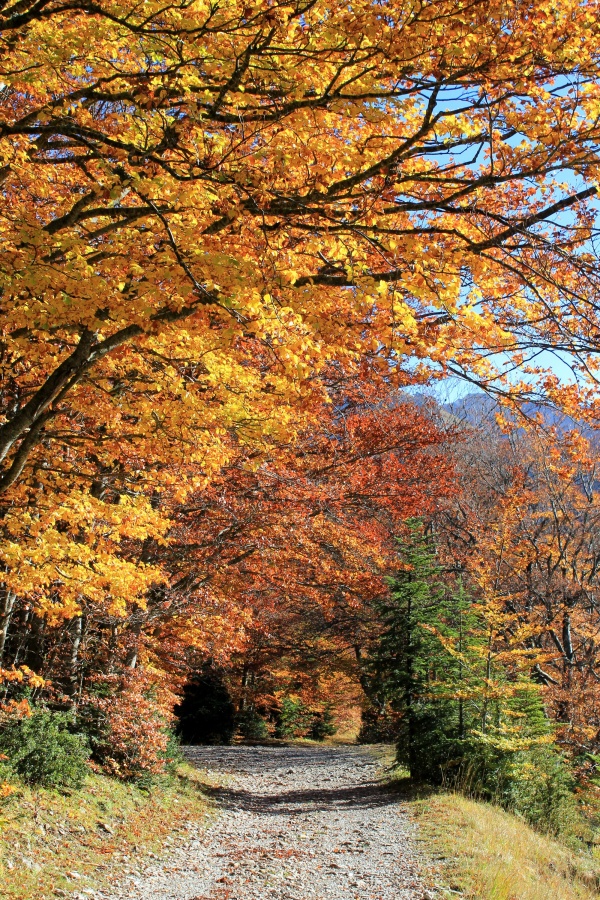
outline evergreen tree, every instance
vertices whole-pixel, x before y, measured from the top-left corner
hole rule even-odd
[[[381,708],[387,702],[400,718],[397,761],[408,768],[413,778],[436,783],[446,781],[463,790],[497,802],[550,831],[560,832],[573,817],[572,778],[554,741],[539,689],[529,676],[527,659],[507,642],[504,616],[498,604],[475,603],[466,593],[461,582],[446,577],[437,560],[435,546],[419,520],[408,521],[409,538],[399,543],[399,571],[389,580],[390,592],[377,608],[382,627],[379,639],[371,654],[369,680],[377,689]]]
[[[235,732],[235,709],[222,673],[209,662],[196,672],[185,687],[181,703],[174,709],[178,719],[177,732],[184,744],[230,744]]]
[[[464,633],[469,626],[469,603],[462,590],[454,594],[445,586],[431,538],[426,534],[420,521],[412,519],[409,523],[409,538],[399,544],[400,567],[390,582],[390,593],[377,607],[383,628],[372,660],[374,680],[400,718],[400,730],[398,742],[398,761],[407,767],[414,778],[437,781],[441,779],[444,766],[455,757],[471,723],[473,709],[466,710],[465,704],[471,692],[465,688],[470,676],[465,661]],[[454,653],[448,648],[451,643],[458,645]]]

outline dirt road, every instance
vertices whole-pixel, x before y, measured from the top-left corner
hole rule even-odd
[[[208,827],[191,834],[189,844],[174,848],[170,857],[126,881],[110,900],[298,900],[424,900],[430,896],[420,880],[413,839],[414,831],[398,797],[380,784],[380,766],[373,754],[364,748],[300,747],[191,747],[187,755],[200,768],[224,776],[225,786],[216,793],[217,810]]]

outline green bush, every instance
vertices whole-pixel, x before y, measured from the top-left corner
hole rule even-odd
[[[309,735],[313,740],[321,741],[328,737],[332,736],[336,733],[337,729],[334,723],[334,719],[330,709],[326,708],[323,712],[314,714],[314,718],[310,730]]]
[[[238,730],[241,736],[249,740],[265,740],[268,736],[268,729],[265,720],[253,709],[246,709],[239,713],[236,720]]]
[[[291,697],[284,697],[277,714],[277,719],[274,736],[279,739],[285,739],[306,736],[319,741],[323,740],[328,736],[334,735],[337,729],[333,723],[333,715],[328,707],[322,712],[315,712],[310,710],[301,699],[295,699]]]
[[[305,732],[310,726],[311,717],[304,703],[299,699],[296,700],[290,697],[285,697],[282,701],[277,717],[277,723],[275,729],[274,736],[279,739],[285,739],[299,736]]]
[[[493,802],[518,815],[538,830],[557,836],[567,837],[577,835],[583,825],[574,791],[574,779],[567,761],[554,744],[537,744],[523,750],[514,750],[474,736],[462,745],[459,765],[446,768],[445,783],[471,796]]]
[[[6,723],[0,732],[0,751],[8,757],[8,764],[24,783],[56,789],[80,788],[88,771],[87,764],[90,752],[86,737],[74,731],[74,720],[70,714],[41,709],[34,711],[31,716]]]
[[[503,802],[505,807],[519,814],[531,824],[546,832],[556,835],[564,835],[576,832],[581,824],[574,791],[575,783],[568,765],[563,756],[552,747],[538,747],[526,753],[518,754],[511,760],[506,795]]]
[[[185,762],[185,758],[181,748],[181,741],[178,735],[173,731],[170,730],[167,732],[168,740],[167,746],[164,752],[165,765],[166,771],[170,774],[175,774],[179,765]]]

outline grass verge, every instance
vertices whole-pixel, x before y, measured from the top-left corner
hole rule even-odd
[[[418,825],[417,840],[420,844],[427,868],[426,880],[434,896],[454,900],[459,897],[475,900],[597,900],[600,896],[600,847],[574,849],[557,840],[536,831],[520,818],[492,804],[473,800],[457,793],[445,792],[414,784],[406,771],[394,767],[394,749],[382,744],[372,749],[384,768],[388,787],[396,791],[408,807]]]
[[[22,787],[0,806],[0,893],[2,900],[52,900],[57,897],[92,894],[94,888],[106,888],[126,875],[138,872],[146,857],[161,854],[179,837],[208,815],[210,809],[201,772],[184,763],[174,775],[163,778],[148,790],[98,775],[90,775],[81,791],[65,793]]]
[[[414,800],[411,804],[419,825],[419,833],[426,855],[432,862],[432,876],[442,897],[454,898],[458,895],[479,900],[590,900],[600,897],[600,858],[592,853],[572,850],[553,839],[535,831],[523,821],[493,805],[472,800],[458,794],[440,793]]]

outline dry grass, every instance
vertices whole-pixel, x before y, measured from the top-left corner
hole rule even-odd
[[[441,896],[453,897],[457,895],[482,900],[591,900],[600,896],[600,859],[584,852],[573,851],[554,840],[538,833],[516,817],[490,804],[476,802],[456,794],[438,794],[414,802],[413,806],[420,826],[420,835],[430,856],[434,861],[434,879],[445,886]]]
[[[49,791],[23,788],[7,802],[0,806],[0,895],[3,900],[45,900],[108,885],[142,864],[145,856],[152,852],[159,854],[192,823],[203,819],[210,810],[199,772],[184,764],[176,775],[163,779],[151,792],[101,776],[90,776],[82,790],[67,795]]]

